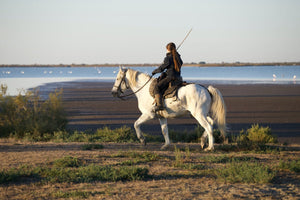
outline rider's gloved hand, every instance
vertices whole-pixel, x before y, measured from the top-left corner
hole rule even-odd
[[[155,69],[152,73],[152,75],[154,75],[160,72],[160,70],[159,69]]]

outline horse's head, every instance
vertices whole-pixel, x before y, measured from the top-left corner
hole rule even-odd
[[[129,88],[126,80],[126,75],[127,69],[125,68],[121,68],[121,66],[117,75],[117,77],[115,81],[114,85],[112,89],[112,95],[115,97],[120,97],[121,93],[122,93],[127,89]]]

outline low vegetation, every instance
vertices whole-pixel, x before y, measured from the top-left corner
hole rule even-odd
[[[151,190],[169,192],[164,190],[176,187],[172,183],[177,180],[179,191],[183,190],[180,183],[183,182],[185,186],[191,188],[192,185],[201,183],[206,188],[206,181],[209,186],[208,190],[214,189],[216,184],[220,186],[229,185],[234,188],[240,183],[244,187],[249,187],[248,191],[252,191],[254,184],[256,188],[264,187],[264,194],[269,184],[272,194],[277,181],[282,181],[280,177],[287,175],[291,190],[296,178],[300,168],[300,162],[295,152],[282,152],[275,154],[233,151],[229,153],[225,153],[217,149],[213,152],[204,152],[199,150],[199,145],[191,144],[178,144],[167,151],[156,151],[156,144],[150,144],[150,149],[146,150],[130,143],[117,144],[114,148],[109,144],[103,144],[98,148],[94,148],[94,143],[81,144],[74,143],[72,150],[65,150],[64,144],[42,143],[46,146],[41,147],[41,142],[27,147],[21,144],[12,144],[13,149],[22,149],[26,147],[26,151],[40,147],[40,152],[36,152],[35,155],[39,154],[47,157],[42,161],[33,156],[25,162],[5,164],[4,168],[0,170],[0,188],[8,188],[3,192],[18,190],[20,186],[29,199],[34,199],[38,197],[46,199],[59,198],[75,199],[80,198],[114,198],[114,195],[122,195],[122,191],[113,188],[120,185],[133,194],[143,191]],[[32,187],[44,189],[44,193],[32,193]],[[22,150],[8,153],[15,155],[22,154]],[[149,185],[159,182],[167,187]],[[60,156],[53,156],[60,151],[64,151]],[[0,198],[11,196],[7,192],[5,197],[0,194]],[[88,151],[81,146],[89,145]],[[0,159],[5,162],[12,162],[4,159]],[[282,183],[277,187],[282,188]]]
[[[125,181],[138,180],[143,179],[148,176],[148,169],[146,168],[125,166],[115,167],[108,165],[101,166],[93,164],[86,164],[76,158],[70,157],[69,156],[56,160],[52,163],[36,167],[28,165],[22,165],[19,167],[0,171],[0,184],[13,182],[16,183],[21,182],[27,179],[34,181],[50,183],[59,183],[68,182],[81,183],[99,181],[116,181],[120,180]]]
[[[64,130],[67,123],[66,115],[63,108],[61,96],[62,96],[62,90],[50,93],[47,100],[42,101],[37,91],[32,92],[30,91],[25,93],[25,95],[20,94],[16,96],[6,96],[7,87],[1,84],[0,97],[0,137],[7,137],[11,135],[16,138],[25,138],[29,136],[35,140],[42,140],[52,135],[59,130]]]
[[[264,165],[257,162],[241,162],[234,160],[233,160],[227,164],[223,169],[223,167],[216,170],[215,173],[218,178],[226,183],[270,183],[276,175],[276,171],[271,169],[270,167]]]
[[[290,171],[299,173],[300,171],[300,159],[296,159],[298,160],[289,160],[285,161],[281,160],[279,164],[279,167],[277,167],[281,170],[288,170]]]
[[[277,171],[276,169],[262,164],[254,157],[240,157],[224,155],[220,156],[207,156],[203,157],[198,160],[192,160],[190,157],[190,151],[188,147],[184,152],[175,147],[175,158],[173,162],[173,167],[194,170],[202,170],[200,174],[210,175],[215,177],[219,181],[227,183],[270,183],[276,175]],[[218,165],[214,168],[208,168],[207,163],[212,164],[216,163],[221,164],[226,164],[219,167]],[[203,162],[207,164],[203,164]]]
[[[246,130],[247,131],[242,130],[236,140],[238,148],[242,150],[265,150],[266,148],[266,144],[271,143],[277,143],[277,138],[271,134],[271,129],[268,127],[262,127],[257,124],[253,124],[251,128]]]
[[[178,132],[180,131],[170,130],[169,136],[172,141],[173,142],[179,142],[192,143],[196,143],[200,142],[200,139],[204,132],[204,128],[200,126],[198,126],[192,131],[184,131]],[[213,131],[214,141],[217,143],[222,143],[223,141],[223,137],[220,132],[219,130],[215,129]]]

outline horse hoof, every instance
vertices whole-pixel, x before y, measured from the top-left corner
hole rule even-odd
[[[147,143],[145,139],[143,139],[141,140],[140,141],[143,146],[145,146],[147,145]]]
[[[159,149],[163,150],[167,149],[169,146],[169,144],[166,144],[164,145]]]
[[[209,148],[206,148],[203,150],[207,152],[208,151],[213,151],[214,149],[214,147],[207,147]]]
[[[201,142],[200,145],[202,150],[203,149],[204,149],[205,144]]]

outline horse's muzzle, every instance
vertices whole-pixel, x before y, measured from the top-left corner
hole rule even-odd
[[[119,97],[119,92],[116,90],[112,90],[111,92],[114,98],[115,97]]]

